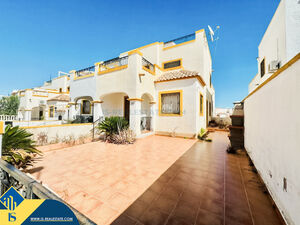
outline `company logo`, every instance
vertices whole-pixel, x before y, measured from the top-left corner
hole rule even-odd
[[[8,209],[12,211],[16,209],[16,208],[24,199],[12,186],[6,193],[1,196],[0,200],[6,207]]]
[[[63,203],[59,201],[48,199],[24,199],[18,192],[14,187],[10,187],[0,198],[0,225],[8,225],[21,224],[28,225],[33,224],[37,225],[52,222],[53,223],[66,225],[67,224],[72,224],[79,225],[78,221],[72,210]]]
[[[0,210],[4,204],[7,210],[14,211],[18,206],[24,199],[12,186],[6,193],[2,195],[0,199],[0,203],[3,205],[1,206],[0,204]],[[15,212],[9,212],[8,215],[8,220],[9,222],[13,222],[16,221],[16,214]]]

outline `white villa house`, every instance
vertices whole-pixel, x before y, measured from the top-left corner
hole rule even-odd
[[[46,82],[45,82],[43,86],[30,89],[27,89],[13,92],[12,95],[18,95],[20,99],[20,104],[18,112],[18,119],[21,121],[49,120],[59,120],[68,119],[68,110],[67,106],[69,101],[70,84],[70,77],[67,75],[63,75]]]
[[[157,42],[122,53],[118,57],[105,61],[97,62],[93,66],[83,69],[70,71],[68,75],[57,78],[39,88],[20,92],[20,96],[25,96],[24,102],[21,97],[20,112],[24,113],[23,119],[30,119],[41,119],[41,115],[44,115],[43,119],[67,119],[72,120],[76,119],[81,122],[94,122],[110,116],[121,116],[126,118],[129,122],[130,127],[138,137],[146,133],[187,137],[195,137],[201,128],[205,128],[213,115],[215,106],[215,92],[211,82],[212,62],[208,43],[204,28],[192,34],[165,42]],[[58,112],[59,108],[64,109],[62,114]],[[67,102],[68,93],[70,97],[70,102]],[[55,88],[52,92],[49,88]]]
[[[300,2],[295,0],[282,0],[279,5],[263,37],[258,47],[258,55],[257,59],[258,65],[258,72],[249,85],[248,89],[250,93],[265,81],[275,72],[281,67],[294,57],[300,50],[300,21],[299,17],[300,13],[299,9],[300,5]]]

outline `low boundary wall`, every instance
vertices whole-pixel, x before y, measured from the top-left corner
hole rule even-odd
[[[36,142],[37,141],[40,134],[42,133],[47,135],[48,143],[55,143],[60,142],[65,139],[66,140],[70,140],[70,137],[74,139],[75,140],[81,138],[79,137],[84,137],[91,136],[92,134],[93,123],[83,123],[81,124],[69,124],[53,125],[35,126],[21,127],[26,130],[33,134],[33,138]]]

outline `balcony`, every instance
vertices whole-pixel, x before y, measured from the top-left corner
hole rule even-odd
[[[123,56],[125,57],[119,57],[108,60],[103,62],[98,65],[99,66],[98,75],[107,73],[119,70],[124,69],[128,67],[128,56]]]
[[[172,48],[176,46],[178,46],[189,43],[195,41],[195,33],[191,34],[181,37],[165,42],[164,41],[164,46],[163,50],[166,50]]]
[[[142,58],[142,68],[148,72],[153,75],[155,75],[155,66],[147,60],[144,58]]]
[[[75,72],[75,76],[74,80],[85,78],[89,77],[94,76],[95,70],[95,66],[90,66],[92,67],[89,67],[79,70]]]

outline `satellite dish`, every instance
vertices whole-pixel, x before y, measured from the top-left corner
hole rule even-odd
[[[212,42],[214,42],[214,40],[218,40],[218,38],[214,39],[215,31],[216,31],[221,27],[217,26],[216,25],[216,29],[214,32],[213,29],[208,25],[209,32],[211,39]]]

